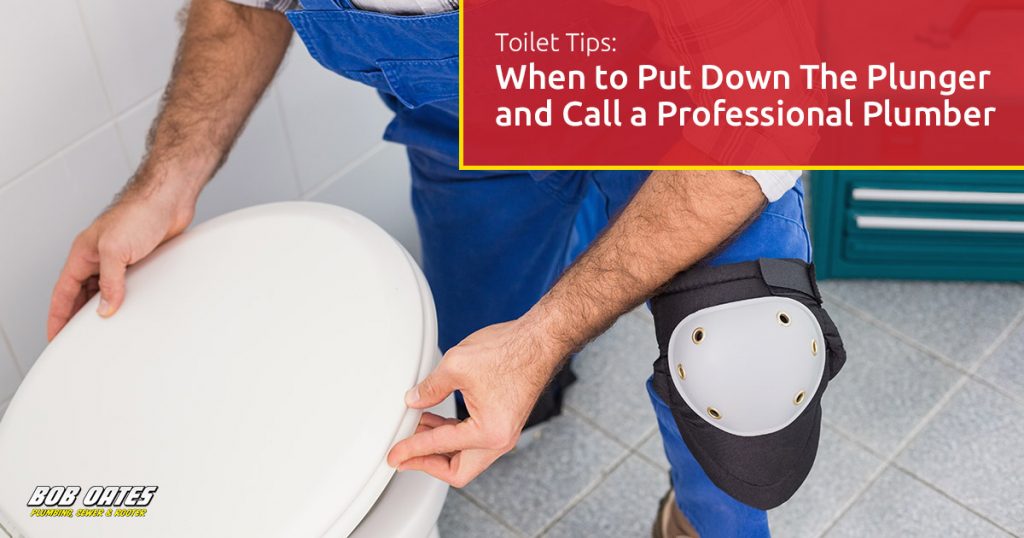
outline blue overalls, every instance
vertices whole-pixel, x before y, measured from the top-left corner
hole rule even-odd
[[[357,10],[345,0],[301,0],[304,8],[287,14],[313,57],[329,70],[376,88],[395,115],[383,138],[407,145],[412,177],[412,201],[422,239],[423,269],[434,294],[439,322],[439,344],[445,351],[472,332],[487,325],[514,319],[528,310],[554,283],[560,274],[627,202],[650,173],[629,171],[551,172],[458,171],[457,163],[458,119],[458,12],[418,16],[400,16]],[[649,380],[647,387],[657,418],[680,507],[704,538],[768,535],[766,512],[741,504],[712,484],[683,443],[669,409],[653,391]],[[799,185],[767,209],[745,232],[705,263],[724,264],[766,257],[810,259],[810,247],[803,216],[803,194]]]

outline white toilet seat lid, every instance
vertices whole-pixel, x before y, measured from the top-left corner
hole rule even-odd
[[[126,303],[112,319],[98,318],[94,297],[47,348],[22,383],[0,426],[0,524],[29,536],[345,536],[358,524],[393,475],[384,458],[390,446],[413,431],[419,414],[405,407],[403,394],[432,368],[437,346],[433,302],[419,269],[397,242],[369,220],[340,207],[306,202],[288,202],[250,208],[219,217],[181,235],[128,272]],[[159,487],[144,517],[32,517],[26,503],[37,485],[77,485],[83,490],[72,510],[82,508],[82,497],[91,486],[155,485]]]

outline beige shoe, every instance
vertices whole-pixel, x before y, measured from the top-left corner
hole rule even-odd
[[[652,529],[652,538],[699,538],[699,534],[679,508],[677,504],[674,489],[670,489],[660,501],[657,516]]]

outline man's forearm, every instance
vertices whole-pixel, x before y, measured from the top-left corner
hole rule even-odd
[[[540,340],[552,342],[555,347],[549,355],[560,358],[570,353],[607,328],[619,316],[642,302],[674,275],[701,260],[742,229],[761,211],[767,201],[753,178],[735,172],[697,171],[669,172],[654,172],[615,221],[566,272],[552,289],[525,316]]]
[[[194,198],[223,161],[249,115],[273,77],[290,42],[291,26],[281,13],[236,5],[222,0],[192,0],[172,75],[164,95],[162,109],[152,126],[147,141],[147,153],[135,177],[126,189],[126,193],[144,193],[164,189],[179,190],[181,196]]]

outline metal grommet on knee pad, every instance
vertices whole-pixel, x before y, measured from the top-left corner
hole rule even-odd
[[[781,430],[798,417],[806,407],[804,403],[815,395],[824,373],[825,357],[817,342],[825,340],[821,328],[813,313],[803,304],[790,298],[771,296],[726,303],[696,311],[679,322],[672,333],[667,350],[668,362],[680,374],[673,377],[673,383],[687,405],[715,427],[734,435],[757,436]]]
[[[789,326],[791,322],[791,319],[787,313],[783,311],[779,311],[776,315],[778,321],[780,325],[785,326]]]

